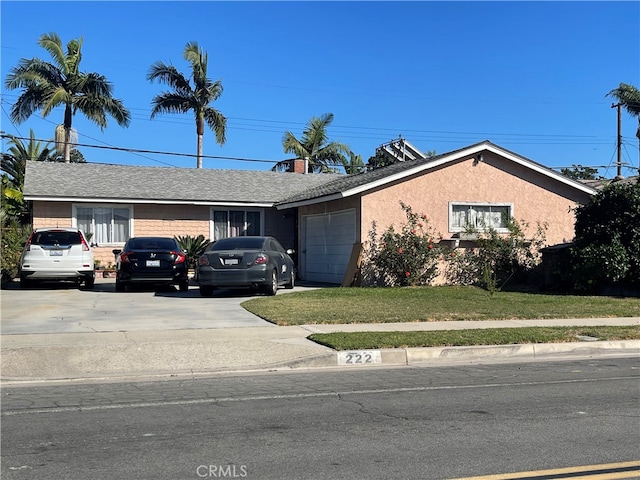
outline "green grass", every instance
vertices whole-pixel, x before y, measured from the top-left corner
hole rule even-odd
[[[447,287],[368,288],[326,288],[251,299],[241,304],[244,308],[266,320],[281,326],[311,324],[370,323],[524,319],[579,318],[640,317],[640,298],[624,298],[597,296],[579,296],[513,292],[496,292],[493,296],[484,290],[473,287]]]
[[[574,342],[581,341],[579,336],[587,336],[603,340],[623,340],[640,339],[640,326],[599,326],[597,327],[533,327],[461,330],[429,331],[395,332],[365,332],[314,334],[310,335],[308,339],[337,350],[351,350],[453,346],[490,345]]]

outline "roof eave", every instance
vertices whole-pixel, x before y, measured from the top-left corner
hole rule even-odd
[[[274,202],[250,202],[228,201],[213,201],[191,200],[144,199],[126,198],[98,197],[62,197],[31,195],[25,195],[24,199],[30,201],[43,201],[62,202],[87,203],[134,204],[154,204],[177,205],[219,206],[240,207],[270,208],[274,206]]]

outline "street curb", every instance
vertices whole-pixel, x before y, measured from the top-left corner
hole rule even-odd
[[[41,370],[44,352],[19,349],[14,353],[22,355],[24,371],[20,372],[14,371],[12,376],[1,375],[0,383],[7,385],[46,382],[117,380],[132,380],[142,377],[177,377],[240,373],[331,368],[348,368],[387,366],[419,366],[506,361],[534,361],[558,359],[568,355],[584,357],[611,355],[624,356],[640,356],[640,339],[619,341],[597,341],[564,343],[434,347],[348,351],[320,353],[289,361],[257,365],[228,366],[224,367],[203,363],[194,365],[184,358],[184,363],[174,361],[171,368],[147,369],[148,365],[141,364],[142,368],[125,371],[120,368],[109,368],[105,363],[95,362],[90,369],[86,362],[82,362],[82,369],[72,361],[42,377]],[[80,356],[77,347],[54,347],[58,358]],[[104,349],[94,349],[94,355],[103,359],[122,347],[121,345]],[[353,361],[345,363],[345,358],[370,358],[375,361]]]
[[[358,366],[365,366],[384,365],[388,366],[411,365],[430,363],[445,363],[453,361],[465,361],[469,362],[485,360],[508,359],[531,360],[569,354],[586,356],[601,354],[624,354],[633,356],[640,355],[640,340],[626,340],[622,341],[602,341],[536,344],[518,344],[500,345],[433,347],[388,349],[372,350],[361,350],[350,352],[362,356],[368,352],[372,358],[378,356],[372,354],[379,352],[380,361],[361,361],[350,363],[344,363],[341,359],[341,355],[349,354],[349,351],[333,352],[281,364],[282,367],[299,368]]]

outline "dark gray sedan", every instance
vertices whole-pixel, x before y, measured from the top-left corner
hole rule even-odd
[[[290,289],[294,287],[296,273],[294,263],[290,256],[294,250],[285,250],[275,238],[267,236],[242,236],[226,238],[218,240],[209,245],[198,260],[197,282],[202,296],[211,296],[216,288],[250,288],[261,289],[268,295],[275,295],[280,285]]]

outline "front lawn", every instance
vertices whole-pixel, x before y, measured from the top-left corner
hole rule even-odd
[[[535,293],[497,292],[493,295],[484,290],[474,287],[443,287],[371,288],[324,288],[302,292],[279,294],[273,297],[259,297],[246,301],[241,305],[248,311],[280,326],[311,324],[369,323],[520,319],[588,318],[627,317],[640,317],[640,298],[625,298],[593,296],[553,295]]]
[[[630,326],[565,327],[529,327],[431,331],[394,332],[339,332],[323,334],[312,334],[308,338],[313,341],[337,350],[354,350],[454,346],[491,345],[546,343],[559,343],[585,341],[585,338],[601,340],[640,340],[640,326]]]

